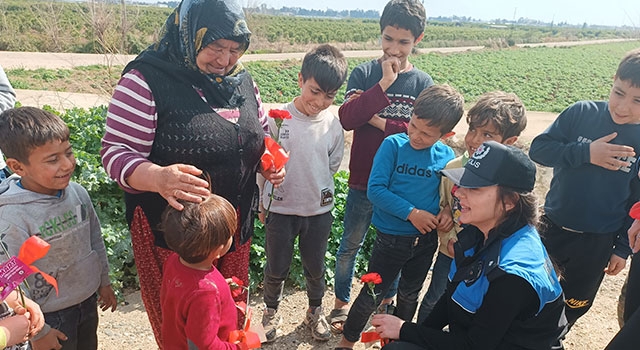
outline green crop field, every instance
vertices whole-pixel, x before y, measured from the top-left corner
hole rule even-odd
[[[432,53],[412,56],[411,60],[415,66],[431,75],[436,83],[450,84],[462,92],[467,102],[474,102],[482,93],[493,90],[502,90],[515,93],[523,100],[528,110],[559,112],[575,101],[583,99],[606,99],[619,61],[625,52],[640,46],[640,40],[627,42],[589,45],[559,48],[549,48],[545,47],[527,48],[489,49],[451,54]],[[55,70],[40,69],[36,70],[13,69],[6,71],[15,88],[110,94],[117,81],[121,67],[90,66]],[[297,76],[301,62],[297,60],[283,61],[261,61],[244,63],[260,89],[264,101],[274,103],[286,103],[298,95]],[[349,70],[367,59],[349,59]],[[343,86],[337,96],[335,103],[342,104],[345,87]]]
[[[436,83],[444,83],[452,85],[460,91],[468,102],[475,101],[484,92],[495,90],[502,90],[516,93],[523,101],[528,110],[559,112],[575,101],[583,99],[603,99],[607,98],[615,70],[624,53],[640,46],[639,40],[630,42],[590,45],[561,48],[516,48],[496,50],[485,50],[443,55],[434,53],[413,56],[411,60],[415,66],[430,74]],[[246,64],[260,88],[264,100],[271,102],[288,102],[299,92],[296,82],[300,61],[288,61],[286,62],[250,62]],[[349,59],[350,69],[363,62],[363,59]],[[341,104],[345,86],[336,99],[336,104]]]
[[[108,0],[98,0],[83,2],[70,2],[46,0],[1,0],[0,5],[0,50],[17,51],[98,53],[138,53],[156,40],[160,29],[172,9],[165,7],[125,4]],[[272,16],[253,13],[248,11],[247,22],[253,33],[249,50],[254,53],[275,52],[296,52],[305,51],[309,44],[334,43],[345,48],[370,49],[379,47],[380,28],[377,20],[358,19],[307,18],[288,16]],[[514,25],[497,27],[481,23],[446,22],[428,21],[424,39],[418,47],[470,46],[505,47],[516,44],[593,39],[624,38],[638,37],[638,31],[627,27],[618,29],[582,27]]]

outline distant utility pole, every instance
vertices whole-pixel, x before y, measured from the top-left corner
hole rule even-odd
[[[514,9],[513,18],[514,23],[516,20],[517,7],[515,7]]]

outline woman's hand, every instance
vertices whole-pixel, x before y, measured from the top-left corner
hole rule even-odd
[[[140,191],[156,192],[166,199],[169,205],[178,210],[182,210],[184,206],[177,201],[181,200],[198,203],[210,195],[209,186],[206,180],[199,177],[203,171],[194,166],[185,164],[175,164],[163,167],[149,162],[139,165],[129,177],[126,182],[133,188]]]
[[[272,183],[274,187],[278,187],[284,180],[286,173],[285,167],[283,167],[279,170],[276,170],[273,166],[269,169],[265,170],[261,169],[261,175],[268,181]]]
[[[372,317],[371,323],[373,327],[374,325],[376,333],[379,333],[381,338],[394,339],[399,339],[400,334],[400,330],[405,321],[395,316],[388,314],[377,314]]]
[[[17,315],[8,317],[4,319],[0,320],[0,332],[5,332],[6,340],[6,345],[9,346],[15,345],[27,341],[30,335],[30,330],[29,314],[27,313],[25,314]]]

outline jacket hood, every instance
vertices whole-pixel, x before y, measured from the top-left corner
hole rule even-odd
[[[42,200],[48,200],[50,201],[53,196],[45,194],[38,193],[21,188],[18,184],[21,176],[14,174],[0,183],[0,206],[11,204],[22,204],[36,202]],[[61,198],[66,193],[63,189]]]

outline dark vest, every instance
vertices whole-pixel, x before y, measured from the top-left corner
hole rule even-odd
[[[264,131],[257,116],[258,106],[251,77],[247,74],[238,89],[246,99],[240,109],[240,117],[236,124],[228,121],[213,111],[192,86],[176,81],[161,71],[149,65],[140,65],[136,68],[142,73],[153,94],[158,115],[156,132],[149,160],[161,166],[165,166],[177,163],[191,164],[208,173],[211,178],[212,192],[229,200],[238,210],[240,221],[239,226],[241,243],[245,242],[252,236],[257,199],[256,173],[260,158],[264,150]],[[156,245],[166,247],[162,234],[157,228],[167,203],[159,194],[147,192],[140,194],[125,193],[128,220],[131,224],[134,209],[139,206],[143,209],[155,236]]]

